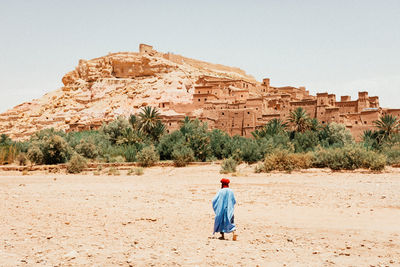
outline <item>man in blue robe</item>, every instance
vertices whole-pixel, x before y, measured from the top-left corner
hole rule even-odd
[[[236,202],[233,191],[229,187],[230,179],[221,179],[221,188],[212,201],[213,208],[215,213],[214,234],[218,231],[221,235],[220,239],[224,239],[224,233],[230,233],[235,231],[236,227],[234,224],[234,206]],[[233,239],[236,240],[236,236],[233,232]]]

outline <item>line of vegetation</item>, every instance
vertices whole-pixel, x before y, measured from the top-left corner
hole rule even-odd
[[[400,164],[400,123],[397,117],[386,115],[374,122],[376,129],[365,131],[361,142],[356,143],[350,132],[344,125],[335,123],[323,125],[316,119],[311,119],[303,108],[299,108],[291,112],[287,122],[277,119],[270,120],[264,127],[253,132],[251,138],[232,136],[218,129],[208,130],[207,124],[186,117],[177,131],[168,134],[156,108],[144,107],[137,116],[132,115],[128,118],[120,117],[96,130],[69,133],[48,129],[37,132],[27,141],[17,143],[4,134],[0,136],[0,164],[9,164],[16,162],[21,165],[68,163],[68,172],[77,173],[83,170],[88,162],[138,162],[141,167],[152,166],[160,160],[172,160],[176,166],[182,167],[193,161],[206,161],[223,160],[221,173],[236,172],[236,167],[240,162],[251,163],[261,162],[256,167],[256,172],[267,172],[275,170],[289,171],[313,167],[350,170],[358,168],[366,168],[379,171],[387,165]]]

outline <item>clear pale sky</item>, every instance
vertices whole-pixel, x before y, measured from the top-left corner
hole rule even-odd
[[[38,0],[32,1],[0,0],[0,112],[26,101],[39,97],[62,86],[61,79],[66,72],[74,69],[80,58],[89,59],[120,51],[137,51],[139,43],[149,43],[159,51],[170,52],[210,62],[239,67],[260,80],[264,77],[270,77],[272,86],[305,86],[314,94],[318,92],[328,92],[356,97],[358,91],[368,90],[371,95],[379,95],[381,106],[400,108],[400,0],[319,0],[219,1],[206,0],[196,1],[185,0],[179,1],[132,1],[109,0],[78,1]]]

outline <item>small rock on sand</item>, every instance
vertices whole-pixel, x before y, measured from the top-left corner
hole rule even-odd
[[[78,253],[74,250],[71,251],[63,256],[64,259],[68,261],[74,259],[78,256]]]

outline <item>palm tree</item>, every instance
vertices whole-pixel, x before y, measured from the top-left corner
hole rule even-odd
[[[187,115],[181,122],[181,125],[180,130],[183,135],[187,135],[189,132],[193,131],[193,125],[195,121],[190,119]]]
[[[258,139],[263,138],[267,136],[271,136],[279,134],[285,132],[288,126],[285,122],[280,119],[276,118],[275,118],[271,120],[266,124],[264,125],[262,129],[258,130],[255,130],[252,134],[255,139]]]
[[[314,118],[310,120],[310,125],[309,129],[312,131],[318,132],[319,131],[323,129],[323,127],[320,123],[317,118]]]
[[[185,116],[184,120],[181,122],[184,124],[192,122],[192,120],[187,116]]]
[[[12,140],[5,134],[1,134],[0,139],[0,145],[10,145],[12,142]]]
[[[156,108],[150,107],[151,106],[147,106],[143,108],[139,114],[139,131],[148,135],[150,135],[152,131],[160,120],[159,113]]]
[[[291,111],[289,116],[288,120],[296,132],[303,132],[309,129],[311,124],[309,115],[306,112],[302,107],[299,107],[293,111]]]
[[[132,127],[132,128],[136,128],[138,122],[137,118],[133,113],[131,116],[130,114],[129,120],[128,120]]]
[[[369,129],[368,130],[364,130],[362,137],[363,141],[365,141],[369,139],[375,139],[376,137],[376,131],[373,131]]]
[[[166,128],[164,124],[163,124],[160,119],[156,124],[154,128],[152,130],[151,135],[152,139],[158,142],[161,136],[165,134],[166,130]]]
[[[141,133],[142,132],[139,132],[130,127],[122,130],[121,135],[122,136],[119,136],[116,142],[116,144],[121,145],[128,145],[142,142],[143,141],[143,137]]]
[[[374,125],[379,129],[379,131],[383,137],[384,138],[391,138],[391,136],[395,133],[399,132],[400,127],[400,123],[399,119],[395,116],[390,115],[386,114],[387,115],[381,116],[379,120],[373,121]]]
[[[362,137],[363,143],[365,147],[370,148],[378,149],[380,145],[382,142],[383,135],[381,135],[380,131],[372,130],[365,130],[363,133]]]
[[[266,124],[266,130],[267,134],[274,135],[284,132],[287,128],[288,126],[284,121],[280,119],[274,118]]]

